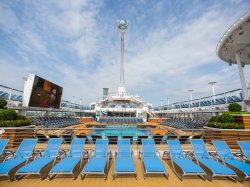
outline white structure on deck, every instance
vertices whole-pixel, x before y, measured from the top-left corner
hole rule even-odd
[[[245,65],[249,65],[250,63],[250,10],[245,14],[230,27],[225,33],[222,37],[217,46],[217,47],[216,51],[219,58],[226,62],[230,65],[235,64],[237,64],[239,72],[239,74],[241,82],[243,99],[245,106],[245,110],[250,111],[250,102],[245,79],[243,69]]]
[[[105,116],[130,117],[138,117],[143,118],[144,121],[148,120],[147,119],[147,113],[151,105],[148,103],[144,103],[140,98],[140,96],[128,93],[125,91],[124,74],[124,40],[125,34],[128,28],[128,23],[126,20],[122,20],[118,22],[117,26],[120,33],[121,45],[120,69],[120,80],[118,88],[118,92],[114,93],[108,93],[108,89],[107,88],[103,88],[103,100],[100,101],[95,104],[96,116],[98,117]]]

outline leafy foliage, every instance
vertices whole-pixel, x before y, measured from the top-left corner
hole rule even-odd
[[[16,110],[10,109],[0,109],[0,121],[11,120],[15,120],[19,117],[18,116],[15,111]]]
[[[222,115],[218,116],[213,116],[210,118],[210,122],[212,123],[216,122],[227,123],[234,123],[235,121],[234,117],[228,113],[223,113]]]
[[[26,117],[21,115],[19,115],[14,111],[16,110],[10,109],[0,109],[0,127],[17,127],[31,125],[31,121],[30,120],[26,120]]]
[[[223,114],[219,116],[215,116],[211,117],[209,124],[207,126],[209,127],[225,129],[243,129],[243,125],[236,123],[235,124],[235,120],[233,116],[228,112],[223,112],[225,113],[221,113]]]
[[[215,116],[213,116],[210,118],[210,122],[219,122],[219,117]]]
[[[224,113],[218,117],[218,122],[227,123],[234,123],[235,121],[234,117],[231,115],[227,113]]]
[[[7,102],[6,100],[2,99],[0,99],[0,109],[2,109],[6,108]]]
[[[18,127],[31,125],[31,120],[13,120],[15,121],[11,120],[6,120],[8,121],[0,121],[0,127]]]
[[[210,122],[208,125],[208,127],[218,128],[225,129],[243,129],[243,125],[242,125],[235,123],[226,123],[214,122]]]
[[[236,103],[230,103],[228,107],[228,108],[230,112],[240,112],[242,110],[242,106],[240,104]]]

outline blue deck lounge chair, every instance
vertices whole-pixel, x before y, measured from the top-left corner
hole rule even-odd
[[[82,179],[88,174],[99,174],[104,175],[104,179],[108,178],[107,177],[109,159],[108,146],[108,140],[106,139],[97,139],[95,144],[95,148],[92,158],[90,153],[90,157],[87,163],[83,169],[81,176],[81,180]]]
[[[189,159],[185,157],[183,152],[179,141],[177,140],[167,140],[167,143],[169,147],[169,152],[173,170],[180,180],[182,180],[184,176],[191,176],[196,175],[201,177],[204,179],[205,179],[206,175],[205,171],[196,164]],[[175,164],[182,170],[182,174],[181,175],[179,174],[178,173],[175,168]]]
[[[130,140],[128,139],[121,139],[119,140],[118,141],[118,150],[115,155],[114,168],[113,180],[116,176],[118,174],[134,174],[137,180],[137,175],[136,173],[134,164],[133,153],[130,148]]]
[[[160,158],[157,155],[155,147],[155,143],[153,139],[142,139],[142,151],[140,152],[141,158],[142,173],[145,180],[146,174],[162,174],[168,179],[169,174],[168,174],[166,169]]]
[[[212,142],[216,149],[216,150],[224,165],[226,165],[226,164],[230,166],[234,169],[236,169],[240,171],[245,175],[243,179],[241,180],[243,181],[249,178],[250,178],[250,165],[247,164],[239,160],[236,160],[233,155],[225,141],[217,140],[213,140]]]
[[[14,177],[10,175],[11,170],[12,171],[19,166],[24,163],[27,163],[29,159],[38,140],[39,139],[24,139],[20,145],[19,146],[13,158],[12,158],[1,163],[0,164],[0,176],[5,176],[9,177],[9,180],[13,180]]]
[[[45,150],[42,155],[42,156],[22,167],[18,170],[17,171],[15,175],[16,179],[18,179],[20,175],[21,176],[33,174],[34,175],[39,175],[41,180],[42,179],[43,179],[42,173],[41,171],[44,167],[53,162],[53,164],[54,164],[58,155],[59,149],[61,145],[62,141],[62,139],[60,138],[51,138],[48,142],[47,146]]]
[[[237,142],[241,149],[243,153],[243,154],[242,156],[244,161],[249,162],[250,162],[250,141],[237,141]]]
[[[81,168],[82,161],[84,150],[83,150],[85,143],[85,139],[75,138],[74,138],[71,144],[67,157],[62,160],[52,168],[48,176],[48,177],[50,180],[57,174],[72,174],[74,180],[76,177],[73,172],[78,163],[80,162],[80,164],[79,168]]]
[[[206,148],[204,141],[201,139],[192,139],[191,142],[196,160],[198,165],[202,164],[203,165],[210,170],[211,173],[212,171],[212,174],[209,179],[210,180],[214,179],[212,178],[215,177],[220,176],[225,177],[229,177],[235,181],[237,181],[238,177],[234,171],[222,164],[210,158],[209,154]]]

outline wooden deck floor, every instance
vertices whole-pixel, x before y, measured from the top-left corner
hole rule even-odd
[[[191,187],[217,187],[221,186],[232,187],[250,187],[250,180],[243,183],[239,182],[235,183],[231,180],[227,178],[223,178],[215,179],[211,182],[207,180],[205,181],[198,177],[187,177],[182,181],[177,178],[170,166],[170,161],[168,160],[163,161],[163,162],[167,169],[169,173],[169,177],[168,181],[163,175],[148,176],[144,181],[141,169],[141,165],[140,160],[136,156],[136,169],[138,176],[137,181],[133,175],[118,175],[114,181],[112,178],[114,164],[112,159],[110,163],[110,167],[107,180],[105,180],[100,176],[93,176],[89,175],[83,180],[80,179],[80,175],[76,180],[72,180],[71,176],[57,176],[51,181],[47,179],[41,181],[38,176],[29,176],[18,181],[10,182],[6,178],[2,177],[0,179],[0,186],[3,187],[51,187],[65,187],[63,186],[70,187],[82,187],[86,186],[93,187],[135,187],[139,186],[144,187],[154,187],[169,186],[176,187],[180,186]],[[87,162],[84,160],[83,165]]]

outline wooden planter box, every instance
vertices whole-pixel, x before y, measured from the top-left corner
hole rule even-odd
[[[234,114],[232,115],[235,119],[236,123],[243,124],[244,128],[245,129],[249,129],[250,131],[250,114]]]
[[[213,143],[210,141],[215,140],[222,140],[226,141],[230,148],[234,148],[239,149],[239,147],[236,141],[241,140],[245,140],[250,141],[250,131],[243,131],[245,130],[240,131],[232,129],[227,129],[229,130],[213,128],[206,127],[204,130],[204,139],[206,143]]]
[[[35,133],[35,129],[33,128],[23,128],[22,127],[18,128],[4,129],[5,132],[2,135],[1,139],[10,139],[8,144],[6,148],[8,149],[11,148],[15,148],[19,146],[21,142],[24,138],[34,138]]]

